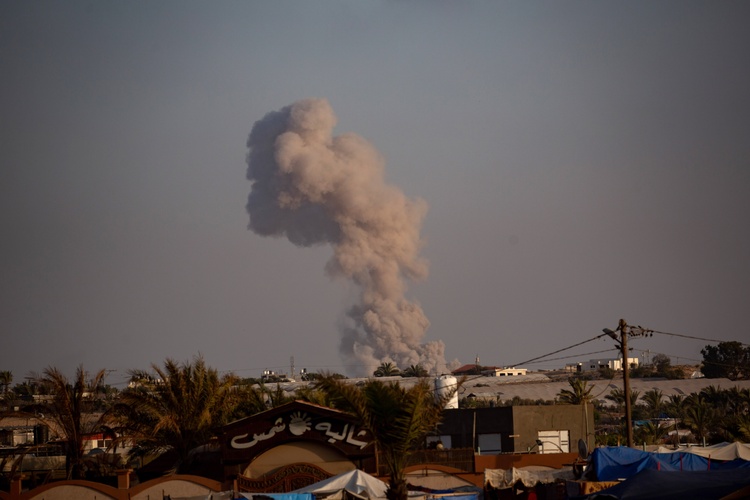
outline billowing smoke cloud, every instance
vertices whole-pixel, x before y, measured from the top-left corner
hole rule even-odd
[[[255,233],[266,236],[285,236],[297,246],[331,243],[334,254],[325,267],[330,276],[343,276],[354,282],[360,290],[357,302],[348,312],[342,330],[341,351],[346,363],[359,375],[369,374],[382,362],[393,362],[402,368],[419,363],[430,371],[442,372],[445,368],[443,342],[421,343],[429,322],[419,305],[404,298],[408,281],[427,277],[427,263],[419,255],[421,245],[420,226],[427,209],[425,201],[408,199],[398,188],[385,183],[383,161],[378,152],[364,139],[354,134],[332,135],[337,118],[325,99],[306,99],[269,114],[254,124],[248,139],[247,178],[253,183],[246,208],[251,218],[249,226]]]

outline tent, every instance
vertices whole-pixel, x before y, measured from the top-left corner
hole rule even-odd
[[[276,500],[312,500],[324,498],[331,500],[342,499],[348,497],[363,499],[385,498],[385,494],[388,487],[386,483],[358,469],[354,469],[288,493],[241,493],[246,498],[270,498]]]
[[[741,458],[732,458],[732,454],[725,452],[719,456],[726,457],[730,461],[723,461],[710,455],[706,458],[695,453],[678,452],[662,453],[652,453],[626,447],[603,447],[594,449],[591,458],[596,476],[599,481],[610,481],[627,479],[644,470],[648,469],[660,471],[711,471],[735,469],[742,469],[750,476],[750,462]]]
[[[506,469],[485,469],[484,474],[484,483],[489,485],[497,489],[506,489],[514,486],[519,480],[525,486],[530,488],[539,483],[545,484],[554,483],[559,480],[573,480],[575,479],[572,469],[558,469],[542,466],[529,466],[527,467]]]
[[[704,447],[698,446],[694,446],[687,448],[681,448],[676,450],[660,446],[657,451],[659,453],[674,453],[681,452],[694,454],[706,458],[710,458],[714,460],[731,461],[739,458],[746,461],[750,461],[750,444],[737,442],[729,443],[725,442],[718,444]]]
[[[746,469],[707,471],[669,472],[645,469],[624,482],[585,497],[590,500],[626,500],[630,499],[647,500],[679,500],[690,498],[705,500],[727,498],[747,498],[746,494],[750,492],[745,490],[750,488],[750,475]]]
[[[293,491],[292,494],[301,493],[312,493],[318,498],[337,498],[342,496],[342,492],[346,491],[350,494],[362,498],[385,498],[388,485],[382,481],[358,469],[354,469],[300,489]]]

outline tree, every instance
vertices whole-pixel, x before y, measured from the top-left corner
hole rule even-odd
[[[176,454],[176,472],[188,471],[191,464],[191,450],[208,442],[213,435],[212,429],[225,423],[234,408],[238,392],[231,389],[236,379],[233,375],[219,376],[217,371],[207,366],[202,357],[198,356],[192,362],[180,364],[170,359],[165,360],[164,369],[152,364],[154,374],[141,370],[130,370],[131,386],[121,393],[119,402],[112,411],[112,422],[127,438],[136,441],[131,454],[136,455],[158,454],[170,450]]]
[[[8,391],[8,389],[13,379],[13,375],[11,371],[0,371],[0,385],[2,385],[2,392],[4,396]]]
[[[665,409],[668,415],[673,418],[682,418],[684,414],[684,405],[685,397],[678,394],[669,396],[665,405]]]
[[[390,362],[384,362],[374,371],[373,376],[378,377],[396,376],[400,374],[400,370],[394,363]]]
[[[737,380],[750,378],[750,346],[746,347],[740,342],[735,341],[731,342],[721,342],[716,346],[708,345],[700,351],[703,356],[703,363],[702,372],[708,378],[727,378],[731,380]]]
[[[613,402],[619,407],[625,405],[625,393],[624,389],[615,388],[604,398]],[[640,392],[635,390],[631,389],[630,394],[630,398],[631,406],[635,407],[640,394]]]
[[[710,430],[713,426],[714,420],[714,412],[708,402],[695,395],[692,395],[686,399],[685,417],[683,421],[688,427],[699,442],[707,438]]]
[[[45,418],[51,420],[62,433],[62,438],[65,442],[67,478],[72,479],[84,479],[84,437],[89,434],[95,433],[101,430],[103,423],[103,415],[94,413],[97,402],[96,396],[102,388],[103,381],[106,376],[106,370],[100,370],[90,377],[83,367],[79,366],[72,381],[56,368],[52,367],[46,368],[42,375],[33,375],[32,380],[52,396],[49,402],[34,404],[33,409],[38,412],[44,414]]]
[[[637,433],[637,439],[648,445],[660,444],[662,440],[667,434],[668,428],[662,426],[658,423],[649,421],[639,427]]]
[[[643,395],[642,400],[647,410],[647,415],[652,418],[658,418],[662,412],[663,408],[662,400],[664,396],[662,391],[658,389],[653,389],[645,392]]]
[[[657,375],[664,376],[671,368],[671,361],[670,357],[664,354],[659,353],[655,355],[652,359],[652,363],[656,371]]]
[[[569,377],[568,382],[571,388],[570,390],[566,389],[561,390],[558,394],[558,398],[561,403],[578,405],[589,402],[591,399],[591,392],[594,386],[587,386],[587,381],[578,377]]]
[[[425,436],[436,428],[441,420],[444,405],[451,394],[442,399],[436,398],[430,384],[424,379],[420,379],[413,387],[406,389],[393,382],[387,383],[377,380],[368,380],[361,388],[330,377],[322,377],[314,387],[326,393],[336,408],[348,412],[357,418],[365,429],[369,431],[378,450],[382,455],[389,472],[389,486],[387,497],[391,500],[406,500],[408,491],[404,470],[413,449],[424,444]]]
[[[428,371],[420,364],[410,366],[402,372],[402,377],[425,377],[429,376]]]

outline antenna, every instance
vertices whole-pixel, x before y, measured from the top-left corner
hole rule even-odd
[[[291,356],[290,359],[290,378],[294,378],[294,356]]]

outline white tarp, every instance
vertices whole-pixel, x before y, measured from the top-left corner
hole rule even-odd
[[[382,481],[360,470],[356,469],[338,475],[300,489],[296,490],[290,493],[313,493],[320,496],[331,494],[345,490],[360,497],[379,498],[385,497],[388,485]]]
[[[527,468],[495,469],[485,469],[484,474],[484,480],[485,484],[489,484],[493,487],[499,489],[510,488],[520,480],[525,487],[532,487],[539,483],[553,483],[559,479],[564,480],[576,480],[571,469],[556,469],[538,466],[525,467]]]
[[[665,453],[684,452],[698,455],[705,458],[709,458],[713,460],[730,461],[739,458],[750,462],[750,444],[737,442],[731,443],[722,443],[705,447],[694,446],[685,448],[671,449],[673,448],[660,447],[655,451],[658,453]]]

